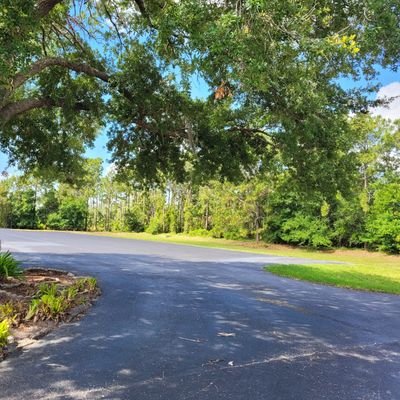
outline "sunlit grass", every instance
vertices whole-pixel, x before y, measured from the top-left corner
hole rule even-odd
[[[303,265],[295,264],[273,264],[265,267],[265,270],[280,276],[303,280],[318,283],[354,289],[388,293],[393,294],[400,294],[400,269],[388,267],[360,265],[320,264]]]

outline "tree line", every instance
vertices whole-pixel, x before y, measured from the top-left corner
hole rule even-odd
[[[353,117],[347,139],[353,143],[347,155],[348,169],[340,171],[349,183],[344,191],[330,190],[321,181],[321,190],[307,190],[307,186],[295,179],[277,156],[274,168],[257,174],[239,182],[211,180],[204,182],[178,182],[166,179],[163,184],[143,186],[137,182],[123,181],[112,169],[108,174],[102,175],[101,159],[87,159],[82,177],[74,184],[46,181],[33,175],[11,176],[0,181],[0,225],[12,228],[103,231],[122,231],[147,232],[152,234],[167,233],[184,233],[192,235],[231,239],[251,239],[322,248],[334,246],[364,247],[396,253],[400,251],[400,124],[365,115]]]

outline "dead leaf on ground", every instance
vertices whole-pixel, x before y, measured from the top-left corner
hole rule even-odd
[[[237,335],[234,333],[220,332],[216,334],[218,335],[216,336],[223,337],[234,337]]]

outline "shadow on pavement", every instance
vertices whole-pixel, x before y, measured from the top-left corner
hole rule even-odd
[[[17,357],[11,358],[0,364],[1,398],[8,399],[255,399],[397,399],[400,392],[400,347],[398,341],[400,326],[400,297],[357,292],[288,280],[263,272],[261,264],[238,262],[189,262],[145,254],[81,253],[58,254],[48,253],[17,253],[18,257],[31,267],[41,265],[97,276],[104,295],[81,321],[64,325]]]

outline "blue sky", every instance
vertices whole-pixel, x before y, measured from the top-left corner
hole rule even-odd
[[[382,86],[382,87],[377,96],[400,96],[400,73],[389,70],[382,70],[376,81]],[[86,150],[86,156],[92,158],[99,157],[103,159],[105,170],[109,162],[110,155],[106,148],[107,138],[106,131],[100,133],[94,144],[94,148]],[[194,78],[192,81],[192,94],[194,97],[201,98],[208,95],[208,89],[204,83],[200,78]],[[373,113],[391,118],[400,118],[400,99],[395,101],[394,101],[392,106],[385,110],[377,110]],[[341,79],[340,82],[343,88],[348,89],[361,85],[365,82],[355,82],[349,79]],[[7,168],[7,158],[5,154],[0,153],[0,173]],[[12,168],[6,169],[10,173],[14,172]]]

